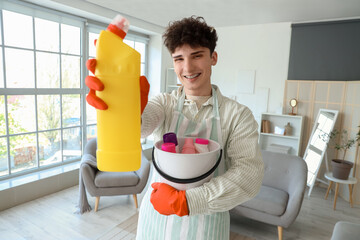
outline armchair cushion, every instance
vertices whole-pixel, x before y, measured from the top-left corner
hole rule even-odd
[[[263,185],[260,190],[256,197],[242,204],[242,206],[248,208],[253,209],[257,209],[258,211],[273,215],[280,216],[284,213],[286,209],[289,196],[286,192],[281,190]]]
[[[135,186],[139,182],[139,178],[135,172],[106,172],[98,171],[96,174],[95,179],[95,183],[96,187],[105,188],[118,187]]]

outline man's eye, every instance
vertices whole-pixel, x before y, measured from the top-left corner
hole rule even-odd
[[[173,60],[176,62],[178,62],[182,60],[182,58],[177,58]]]
[[[202,57],[201,53],[200,55],[195,55],[195,58],[201,58]]]

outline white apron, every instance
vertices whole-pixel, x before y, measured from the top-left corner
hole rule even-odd
[[[151,184],[144,197],[140,209],[136,240],[201,240],[228,240],[230,229],[230,217],[228,211],[216,213],[208,215],[197,215],[180,217],[176,215],[165,216],[158,213],[153,207],[150,201],[150,197],[152,190]],[[222,148],[224,147],[222,141],[220,119],[216,91],[212,87],[213,101],[213,117],[206,119],[199,123],[187,119],[182,113],[185,97],[184,91],[179,99],[170,128],[168,132],[175,132],[178,137],[198,137],[210,139],[218,142]],[[214,177],[225,173],[225,162],[223,158],[214,174]],[[159,175],[154,169],[151,183],[160,181]]]

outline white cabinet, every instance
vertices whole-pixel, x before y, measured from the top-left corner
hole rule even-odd
[[[293,155],[299,156],[300,152],[302,138],[303,120],[303,116],[293,115],[286,115],[270,113],[264,113],[261,115],[260,128],[260,136],[259,140],[260,148],[264,150],[287,153]],[[283,134],[282,131],[288,123],[290,123],[291,129],[291,134],[286,134],[288,133]],[[268,130],[262,130],[263,120],[267,120],[269,124],[268,125]]]
[[[176,72],[175,74],[174,68],[169,68],[167,69],[166,78],[166,92],[170,92],[169,93],[174,90],[175,90],[181,86],[181,84],[177,77]]]

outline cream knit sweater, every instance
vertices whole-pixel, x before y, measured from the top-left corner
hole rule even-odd
[[[263,163],[261,154],[258,144],[258,125],[249,109],[243,105],[222,95],[217,87],[214,86],[217,92],[221,125],[222,139],[224,146],[225,165],[227,170],[224,174],[214,178],[201,186],[186,191],[186,196],[190,215],[203,214],[226,211],[254,197],[258,192],[262,183],[263,175]],[[161,140],[163,134],[169,131],[170,125],[172,120],[173,112],[177,105],[177,101],[181,94],[182,88],[174,91],[170,94],[166,93],[161,94],[151,99],[148,103],[142,115],[142,137],[146,137],[153,132],[155,141]],[[183,109],[183,113],[187,118],[197,122],[212,116],[213,97],[211,97],[198,109],[195,101],[186,98]]]

